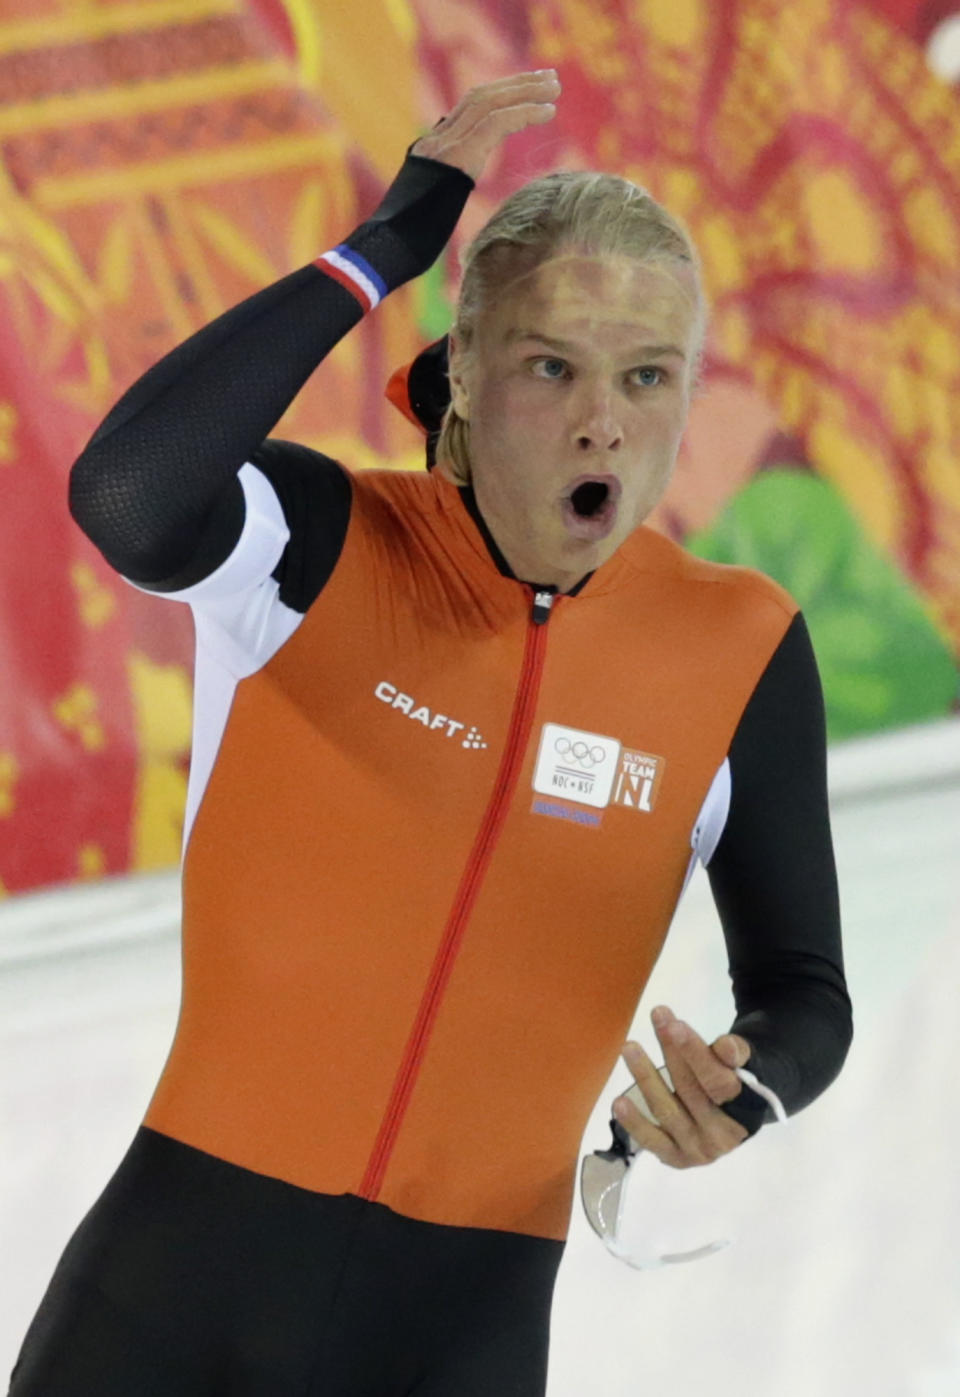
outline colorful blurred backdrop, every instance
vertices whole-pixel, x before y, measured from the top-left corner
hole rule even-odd
[[[151,364],[219,313],[336,244],[374,208],[410,143],[475,83],[534,67],[557,67],[565,90],[556,122],[513,139],[472,197],[449,251],[428,276],[396,293],[346,338],[304,388],[271,434],[304,442],[357,468],[422,468],[423,440],[382,395],[391,371],[449,328],[461,247],[503,197],[527,179],[553,168],[605,168],[637,180],[686,223],[702,255],[712,315],[703,391],[694,402],[672,486],[650,522],[704,557],[759,567],[788,587],[805,611],[823,676],[831,740],[956,712],[960,645],[960,0],[902,0],[182,0],[0,0],[0,895],[178,864],[190,750],[194,634],[190,609],[128,588],[74,524],[67,509],[68,469],[108,409]]]

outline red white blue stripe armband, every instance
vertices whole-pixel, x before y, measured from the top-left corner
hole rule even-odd
[[[313,263],[338,282],[356,298],[361,305],[365,314],[373,310],[388,293],[389,289],[386,283],[373,267],[358,253],[346,244],[342,244],[333,250],[325,252]]]

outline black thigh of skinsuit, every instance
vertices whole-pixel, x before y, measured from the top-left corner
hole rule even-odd
[[[321,1195],[236,1166],[141,1126],[118,1169],[70,1239],[26,1335],[10,1382],[9,1397],[541,1397],[545,1393],[550,1309],[564,1242],[493,1230],[443,1226],[412,1219],[350,1194]]]

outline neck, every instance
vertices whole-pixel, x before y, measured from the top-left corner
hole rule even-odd
[[[500,525],[486,500],[482,509],[478,500],[473,479],[462,480],[449,461],[442,459],[432,468],[443,478],[458,488],[462,499],[478,528],[490,554],[499,571],[504,575],[534,586],[553,587],[559,592],[574,592],[587,583],[594,569],[582,569],[560,573],[546,565],[541,566],[508,538],[506,529]],[[493,516],[493,528],[489,522]]]
[[[505,523],[497,519],[487,500],[481,504],[477,497],[475,486],[472,482],[464,487],[460,487],[463,498],[483,534],[489,550],[500,571],[516,579],[538,587],[552,587],[563,593],[573,592],[586,583],[594,570],[582,568],[572,571],[563,571],[537,560],[520,540],[511,539]]]

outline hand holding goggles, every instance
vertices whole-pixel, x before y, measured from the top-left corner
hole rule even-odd
[[[581,1173],[581,1200],[588,1220],[611,1254],[635,1269],[648,1270],[709,1255],[729,1245],[732,1239],[722,1238],[688,1250],[674,1249],[655,1243],[641,1256],[624,1246],[618,1238],[625,1210],[628,1180],[635,1167],[635,1160],[643,1151],[619,1122],[612,1118],[610,1124],[614,1139],[610,1149],[594,1151],[583,1158]],[[736,1073],[746,1087],[769,1103],[778,1121],[787,1121],[786,1113],[778,1097],[746,1068],[735,1068]],[[649,1108],[637,1084],[624,1093],[643,1115],[655,1125],[660,1124]],[[668,1069],[664,1064],[658,1070],[668,1088],[672,1091],[673,1085]]]

